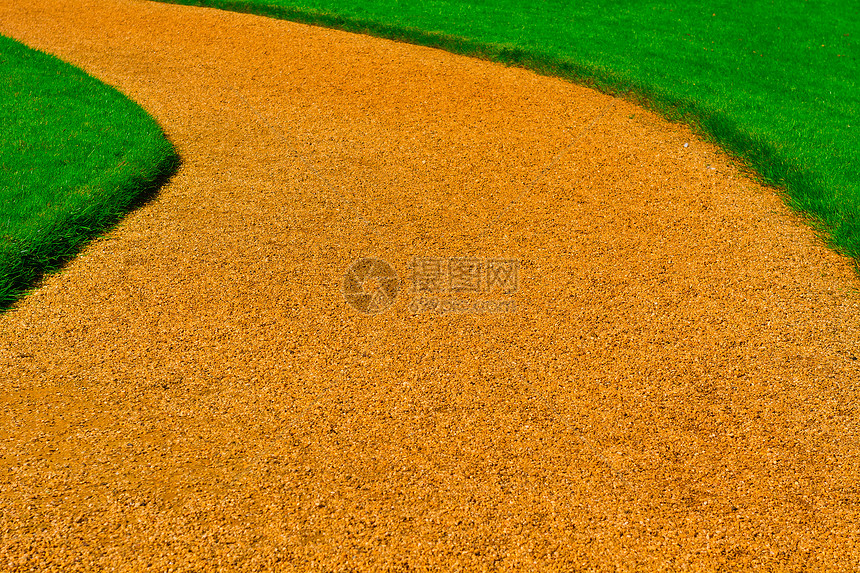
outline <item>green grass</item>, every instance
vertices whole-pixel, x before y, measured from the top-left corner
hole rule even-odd
[[[82,71],[51,56],[31,49],[11,39],[0,36],[0,156],[0,310],[7,308],[38,281],[43,274],[56,269],[77,252],[86,241],[106,230],[123,215],[147,199],[178,166],[178,158],[156,122],[138,106],[114,89],[89,76]]]
[[[177,3],[231,9],[365,33],[431,46],[526,67],[634,99],[673,120],[685,121],[754,170],[762,181],[778,186],[788,205],[807,216],[810,222],[833,247],[860,262],[860,64],[858,44],[860,13],[854,0],[800,0],[739,2],[724,0],[682,2],[631,0],[619,3],[582,0],[528,2],[504,0],[162,0]]]

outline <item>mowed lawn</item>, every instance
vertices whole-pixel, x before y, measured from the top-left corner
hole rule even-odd
[[[546,0],[539,2],[507,0],[162,0],[176,3],[216,7],[329,26],[433,46],[523,66],[633,98],[673,119],[687,121],[701,134],[716,141],[768,183],[779,185],[791,207],[806,214],[811,222],[834,247],[860,262],[860,25],[860,7],[854,0],[803,0],[734,2],[726,0],[677,2],[633,0],[615,3],[592,0]]]
[[[149,195],[177,168],[178,158],[156,122],[137,105],[117,91],[56,58],[28,48],[13,40],[0,36],[0,215],[0,309],[5,309],[38,281],[44,273],[58,268],[90,239],[102,232]]]

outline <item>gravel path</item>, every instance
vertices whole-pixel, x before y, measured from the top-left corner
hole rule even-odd
[[[846,260],[827,250],[773,193],[742,176],[715,147],[629,103],[528,72],[409,45],[239,14],[129,0],[30,0],[0,3],[0,32],[61,57],[122,90],[159,119],[185,163],[158,195],[0,319],[0,569],[69,571],[99,569],[170,571],[435,569],[462,570],[764,567],[780,570],[860,568],[860,440],[858,436],[858,281]],[[343,280],[353,262],[369,257],[388,263],[401,284],[378,275],[373,302]]]

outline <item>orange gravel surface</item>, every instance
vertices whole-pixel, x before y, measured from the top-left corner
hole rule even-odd
[[[559,80],[430,49],[246,15],[131,0],[32,0],[0,4],[0,32],[67,60],[128,94],[158,119],[185,162],[159,194],[0,318],[0,569],[12,571],[569,570],[764,568],[783,571],[860,568],[860,475],[858,429],[859,283],[847,260],[831,252],[768,190],[747,179],[713,146],[633,105]]]

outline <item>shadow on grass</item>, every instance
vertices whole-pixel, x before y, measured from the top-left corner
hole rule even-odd
[[[183,162],[174,149],[155,165],[151,173],[131,178],[122,186],[129,191],[123,195],[130,198],[108,210],[74,213],[53,224],[53,228],[45,230],[43,243],[22,250],[19,246],[0,253],[0,259],[5,258],[11,272],[5,277],[0,277],[0,315],[11,310],[15,303],[40,285],[46,276],[58,272],[93,240],[110,232],[126,216],[149,203],[157,196],[160,189],[175,175]]]

